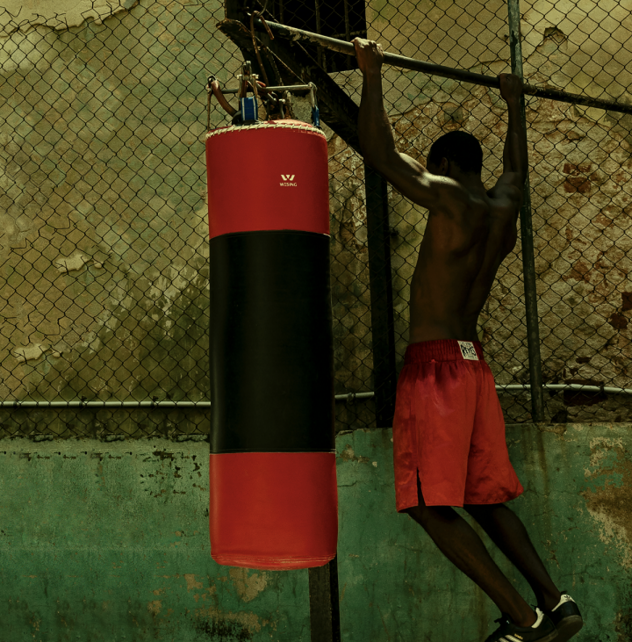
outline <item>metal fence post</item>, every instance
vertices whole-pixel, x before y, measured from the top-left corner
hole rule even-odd
[[[395,402],[396,382],[394,319],[392,285],[387,185],[385,180],[372,168],[365,163],[365,182],[371,302],[372,343],[376,416],[377,427],[391,427],[393,418]]]
[[[310,604],[310,627],[311,633],[310,642],[341,642],[339,592],[337,562],[337,555],[329,563],[322,566],[308,569]]]
[[[527,326],[528,348],[533,422],[544,422],[544,407],[537,303],[531,201],[529,175],[525,183],[524,199],[520,214],[520,219]],[[523,78],[523,71],[521,41],[519,0],[508,0],[510,41],[512,73]],[[525,95],[520,98],[520,111],[525,139],[527,134]]]

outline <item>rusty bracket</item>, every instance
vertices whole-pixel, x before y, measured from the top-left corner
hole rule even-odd
[[[259,41],[303,84],[314,83],[318,88],[318,103],[321,119],[338,135],[359,153],[361,153],[357,130],[359,108],[337,84],[318,64],[299,42],[271,40],[266,32],[258,34]],[[242,52],[246,60],[254,59],[255,53],[250,30],[241,22],[237,20],[226,19],[217,24],[217,28],[233,42]]]

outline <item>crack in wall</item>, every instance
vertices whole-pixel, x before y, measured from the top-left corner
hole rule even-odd
[[[101,24],[103,20],[119,12],[128,10],[134,6],[138,0],[55,0],[55,2],[46,2],[42,0],[4,0],[3,6],[0,10],[0,34],[8,35],[16,31],[26,31],[35,26],[43,25],[58,30],[62,30],[80,26],[88,20],[93,20],[97,24]]]

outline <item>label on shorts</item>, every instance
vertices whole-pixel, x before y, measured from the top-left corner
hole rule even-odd
[[[474,360],[478,361],[479,360],[474,346],[472,342],[458,341],[458,342],[463,358],[469,360]]]

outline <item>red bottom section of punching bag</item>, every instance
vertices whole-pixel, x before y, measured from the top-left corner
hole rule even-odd
[[[321,452],[251,452],[241,453],[210,454],[210,521],[211,555],[218,564],[268,570],[286,570],[321,566],[329,562],[336,554],[338,531],[338,509],[335,453]]]

